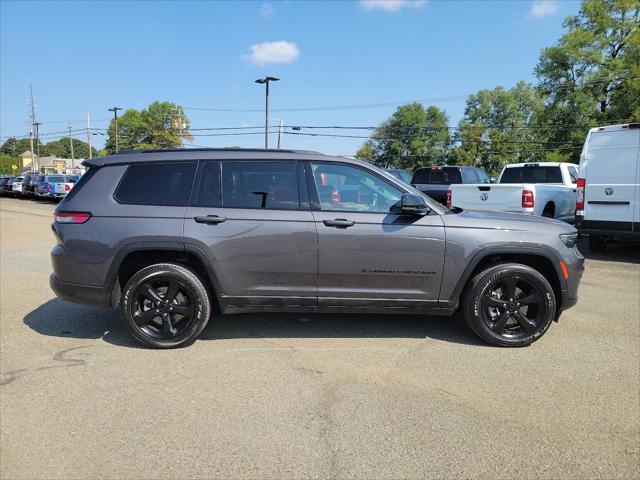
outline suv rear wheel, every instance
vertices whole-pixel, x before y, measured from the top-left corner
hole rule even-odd
[[[145,267],[132,276],[125,286],[121,299],[121,311],[128,328],[134,337],[145,345],[156,348],[171,348],[188,345],[194,342],[208,322],[211,310],[211,303],[208,291],[197,274],[185,266],[169,263],[163,263]]]
[[[512,347],[526,346],[537,340],[547,331],[556,312],[556,301],[552,287],[542,274],[529,266],[515,263],[511,264],[500,264],[486,269],[475,276],[468,286],[463,299],[463,313],[466,321],[472,330],[485,341],[494,345]]]

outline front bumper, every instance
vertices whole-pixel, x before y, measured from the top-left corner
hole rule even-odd
[[[560,310],[563,311],[574,306],[578,300],[578,290],[585,268],[585,259],[576,247],[568,249],[569,254],[563,256],[562,260],[566,266],[567,276],[564,280],[564,284],[562,290],[562,302],[560,306]]]
[[[102,287],[91,286],[65,282],[59,280],[55,273],[50,274],[50,287],[58,298],[71,302],[109,308],[111,307],[110,296],[110,292],[106,289]]]

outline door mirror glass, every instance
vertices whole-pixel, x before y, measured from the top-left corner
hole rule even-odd
[[[494,183],[498,182],[497,181],[495,177],[491,177],[490,179],[490,183],[494,184]]]
[[[423,216],[429,213],[430,209],[422,197],[411,193],[406,193],[402,195],[401,202],[401,211],[403,214]]]

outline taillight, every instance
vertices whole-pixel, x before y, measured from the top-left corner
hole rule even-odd
[[[70,191],[70,186],[67,184],[65,184],[64,187],[66,192]]]
[[[339,190],[335,188],[334,187],[331,191],[331,203],[335,204],[340,203],[341,199],[341,195]]]
[[[51,184],[47,184],[47,190],[50,191],[51,191],[52,187],[51,188]]]
[[[446,205],[447,207],[451,207],[452,205],[452,190],[450,189],[448,189],[446,195]]]
[[[576,183],[577,187],[576,208],[576,215],[583,215],[585,197],[585,193],[586,181],[584,178],[578,178]]]
[[[525,189],[523,190],[522,191],[522,208],[534,208],[534,195],[533,191]]]
[[[79,224],[84,223],[91,218],[91,213],[85,212],[62,212],[54,211],[54,219],[56,223],[63,223],[70,224],[68,223]]]

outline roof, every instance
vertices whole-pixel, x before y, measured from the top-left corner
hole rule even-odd
[[[29,150],[27,150],[21,154],[20,157],[30,157],[34,154]]]
[[[97,157],[83,162],[84,166],[94,167],[155,161],[216,160],[297,160],[326,160],[331,159],[354,163],[362,163],[357,160],[352,160],[341,157],[325,155],[318,152],[299,150],[269,149],[236,149],[214,148],[197,148],[193,149],[142,150],[127,151],[102,157]]]
[[[505,168],[519,167],[523,167],[528,165],[532,166],[536,166],[540,165],[545,166],[551,166],[556,167],[564,165],[577,166],[577,164],[569,162],[547,162],[541,161],[543,162],[533,162],[517,163],[509,164],[505,165]]]
[[[590,129],[589,133],[593,132],[604,131],[617,131],[625,129],[636,129],[640,128],[640,123],[631,123],[627,124],[623,124],[595,127]]]

